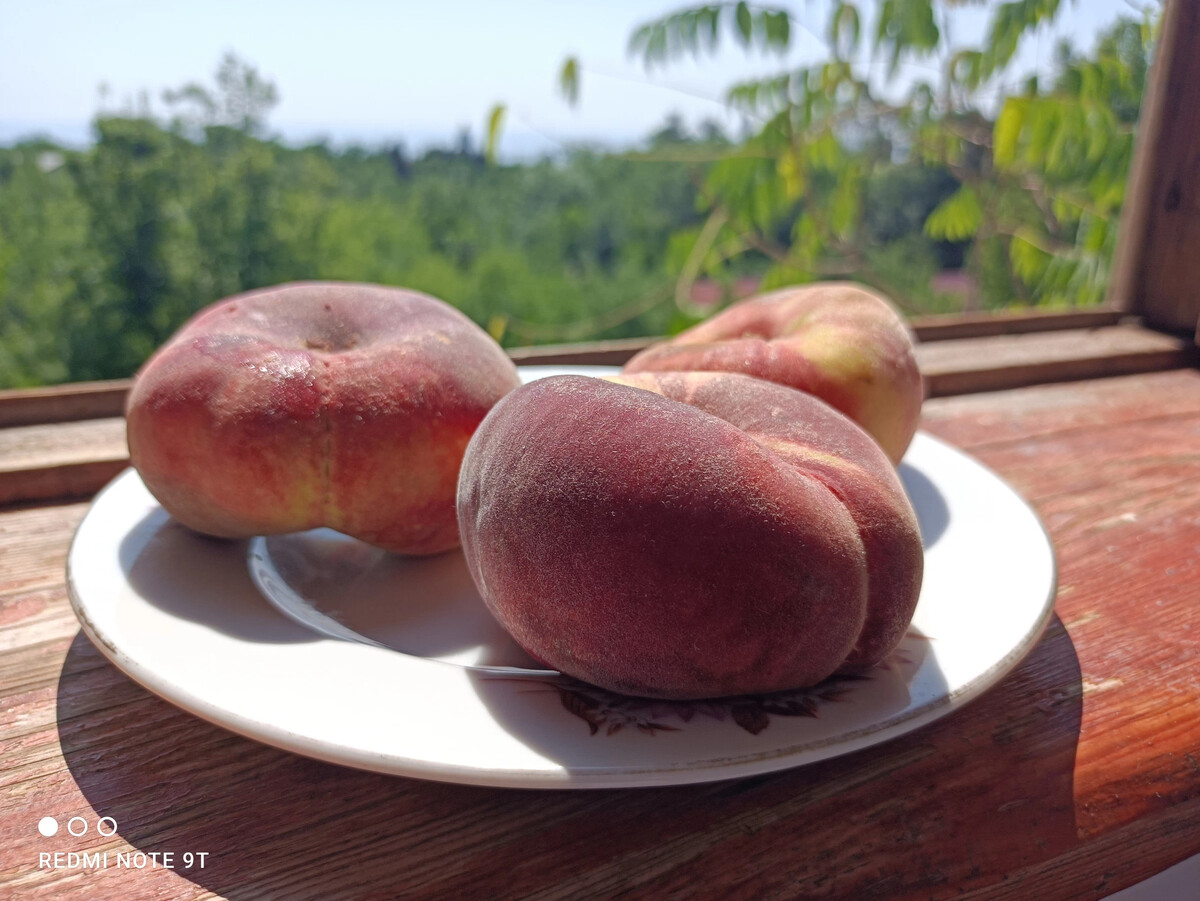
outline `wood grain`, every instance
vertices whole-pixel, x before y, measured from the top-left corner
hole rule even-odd
[[[62,568],[69,536],[86,508],[79,503],[0,510],[0,840],[0,895],[33,899],[350,898],[895,899],[1096,899],[1200,850],[1200,679],[1200,604],[1200,372],[1178,370],[929,401],[924,427],[978,455],[1031,499],[1050,531],[1061,568],[1056,617],[1030,656],[993,691],[942,721],[878,748],[775,775],[693,787],[585,792],[535,792],[442,785],[352,771],[266,748],[185,714],[140,688],[106,662],[78,631],[66,601]],[[203,871],[38,869],[39,851],[208,851]],[[112,816],[121,828],[113,839],[41,837],[34,826],[46,815]]]
[[[98,382],[86,382],[26,389],[11,389],[0,391],[0,428],[51,422],[62,422],[123,415],[125,400],[132,380],[124,379]]]
[[[918,340],[923,343],[946,340],[1032,333],[1037,332],[1100,328],[1132,320],[1126,312],[1109,306],[1090,309],[997,311],[947,314],[918,317],[910,323]]]
[[[0,505],[49,498],[90,496],[129,464],[123,418],[111,418],[0,428]]]
[[[123,416],[126,395],[132,383],[130,378],[25,389],[0,390],[0,428],[45,423]],[[918,340],[926,341],[1069,329],[1094,328],[1118,324],[1127,314],[1115,308],[1103,309],[952,314],[919,317],[911,323]],[[507,353],[516,363],[527,365],[621,365],[636,353],[663,338],[646,337],[578,343],[511,348]]]
[[[938,397],[1079,379],[1172,369],[1191,364],[1196,358],[1196,349],[1190,340],[1128,324],[1100,328],[999,335],[974,339],[956,339],[918,345],[916,352],[929,397]]]
[[[1106,324],[1097,327],[1050,330],[1037,324],[1038,316],[1016,316],[1004,332],[976,338],[948,338],[970,323],[960,316],[944,323],[948,329],[937,342],[917,345],[917,353],[929,397],[940,397],[1057,381],[1169,369],[1189,364],[1198,353],[1188,340],[1142,328],[1135,323]],[[122,419],[113,417],[0,428],[0,505],[24,501],[85,496],[97,491],[128,464]],[[537,349],[539,354],[515,355],[524,364],[615,365],[632,353],[631,342],[614,342],[573,350]],[[1061,326],[1063,314],[1044,314]],[[1068,321],[1078,325],[1080,318],[1073,314]]]

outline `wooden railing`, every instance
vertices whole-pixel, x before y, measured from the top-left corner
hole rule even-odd
[[[917,351],[929,398],[1021,387],[1027,385],[1171,369],[1193,364],[1198,352],[1190,337],[1152,330],[1118,310],[1107,308],[1083,311],[1033,312],[925,317],[912,323],[919,342]],[[117,380],[0,392],[0,504],[91,495],[128,464],[123,421],[124,402],[131,380]],[[620,365],[639,350],[658,339],[646,338],[567,345],[515,348],[508,353],[520,365]]]

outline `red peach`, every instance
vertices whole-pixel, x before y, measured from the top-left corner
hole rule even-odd
[[[916,431],[923,397],[923,386],[908,327],[891,303],[881,296],[849,283],[825,283],[782,290],[745,300],[668,341],[654,345],[631,358],[624,372],[667,371],[717,371],[738,372],[787,385],[816,395],[860,424],[881,444],[894,464],[898,464]]]
[[[819,400],[796,390],[734,373],[662,373],[599,379],[565,376],[533,382],[505,397],[484,420],[466,451],[457,496],[465,559],[487,606],[529,654],[564,673],[618,692],[665,698],[694,698],[767,692],[815,684],[842,667],[860,670],[881,660],[903,636],[919,594],[923,557],[915,515],[886,456],[863,430]]]
[[[458,545],[454,495],[461,457],[471,434],[493,404],[520,383],[514,365],[490,337],[459,312],[432,297],[400,289],[345,283],[306,283],[263,289],[222,300],[197,314],[145,364],[136,377],[126,409],[131,460],[149,489],[169,513],[194,530],[217,536],[242,537],[328,526],[392,551],[416,554],[436,553]]]

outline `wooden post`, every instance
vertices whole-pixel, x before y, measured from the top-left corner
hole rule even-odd
[[[1137,141],[1110,286],[1109,302],[1141,316],[1152,326],[1175,330],[1195,330],[1200,344],[1200,49],[1200,0],[1167,0],[1164,8],[1161,35],[1140,117]]]

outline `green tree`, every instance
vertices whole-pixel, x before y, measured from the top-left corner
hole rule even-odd
[[[176,111],[173,122],[177,128],[194,129],[215,126],[224,126],[248,135],[261,135],[265,129],[267,113],[278,103],[279,95],[275,84],[261,76],[256,69],[231,52],[224,55],[214,74],[215,88],[209,88],[196,82],[190,82],[177,89],[163,91],[163,100]]]
[[[146,119],[103,118],[96,121],[97,141],[90,155],[72,158],[69,166],[85,209],[92,243],[103,262],[101,269],[78,281],[73,299],[64,311],[67,366],[72,378],[107,378],[130,373],[169,335],[181,309],[176,277],[183,262],[177,254],[179,232],[184,226],[181,201],[183,173],[187,171],[188,148],[177,138]]]
[[[43,142],[30,142],[0,151],[0,386],[35,385],[63,381],[70,375],[64,314],[82,283],[86,283],[99,264],[86,223],[85,209],[66,167],[70,152]]]
[[[760,124],[751,137],[714,157],[701,189],[707,221],[678,235],[676,259],[680,273],[676,299],[687,298],[690,280],[727,271],[731,260],[748,257],[764,261],[766,287],[829,277],[853,277],[881,287],[909,306],[929,307],[930,290],[902,282],[923,259],[929,263],[961,244],[989,305],[1014,302],[1088,304],[1103,298],[1132,146],[1132,136],[1153,43],[1157,12],[1148,9],[1142,21],[1121,20],[1105,33],[1094,52],[1084,57],[1064,46],[1059,55],[1059,76],[1046,86],[1031,78],[990,117],[988,97],[1009,78],[1020,43],[1060,14],[1060,0],[1012,0],[994,5],[982,45],[950,53],[944,35],[955,4],[920,0],[880,0],[870,16],[858,3],[832,0],[828,6],[827,61],[730,87],[726,102]],[[635,29],[629,48],[650,67],[667,65],[685,56],[703,56],[729,37],[750,51],[785,52],[795,31],[787,9],[726,2],[679,10]],[[923,231],[941,250],[884,227],[879,214],[895,172],[905,168],[935,172],[937,203],[923,212]],[[892,80],[904,62],[922,63],[905,96],[897,99],[858,61],[867,47]],[[571,58],[561,77],[578,97],[579,62]]]

